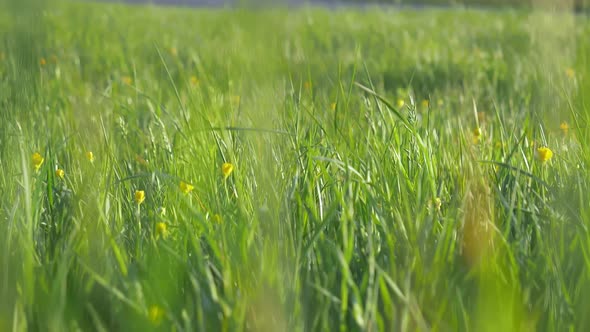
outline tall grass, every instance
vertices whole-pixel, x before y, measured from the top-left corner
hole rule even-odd
[[[27,8],[4,4],[0,28],[0,331],[256,330],[265,331],[320,330],[586,330],[590,324],[586,313],[590,291],[590,263],[588,147],[589,25],[586,18],[569,15],[531,12],[353,10],[297,9],[238,10],[184,9],[81,3],[30,4]],[[544,162],[535,156],[544,145],[553,151],[553,159]],[[37,151],[45,158],[36,170],[31,156]],[[234,165],[232,174],[221,174],[224,162]],[[145,191],[145,202],[136,202],[135,191]],[[195,186],[191,192],[181,182]]]

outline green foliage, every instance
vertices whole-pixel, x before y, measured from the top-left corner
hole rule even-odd
[[[590,292],[589,174],[590,108],[587,103],[590,86],[590,25],[585,17],[544,12],[488,12],[469,10],[299,9],[219,10],[81,3],[26,3],[0,12],[0,304],[0,331],[262,330],[267,331],[340,330],[587,330]],[[554,156],[545,162],[535,156],[546,145]],[[36,171],[31,156],[37,151],[43,158]],[[221,174],[224,162],[234,165],[232,174]],[[145,191],[145,200],[136,200],[135,191]]]

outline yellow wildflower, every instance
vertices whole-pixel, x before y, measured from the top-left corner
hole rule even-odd
[[[141,190],[136,190],[135,193],[134,197],[137,204],[139,205],[143,203],[145,199],[145,191]]]
[[[569,127],[568,123],[564,121],[560,124],[560,128],[565,136],[566,135],[567,135],[569,131]]]
[[[91,151],[87,151],[86,154],[86,158],[92,163],[93,163],[95,159],[94,156],[93,152]]]
[[[181,181],[179,185],[180,188],[183,193],[186,194],[190,193],[194,188],[194,186],[183,181]]]
[[[214,216],[213,214],[212,220],[216,222],[217,224],[221,224],[223,220],[222,219],[221,215],[217,214],[215,214]]]
[[[132,84],[132,80],[131,77],[127,76],[124,76],[121,78],[123,83],[127,85],[131,85]]]
[[[337,103],[336,102],[332,102],[330,105],[330,109],[333,111],[335,111],[337,106]]]
[[[199,85],[199,81],[197,77],[195,76],[191,76],[190,81],[191,85],[195,86],[198,85]]]
[[[148,317],[151,323],[156,326],[160,325],[163,319],[165,314],[164,310],[160,307],[156,305],[153,305],[149,308],[148,313]]]
[[[42,155],[37,152],[35,152],[32,156],[32,160],[35,171],[38,171],[42,165],[44,161],[44,159]]]
[[[170,50],[170,54],[173,56],[177,56],[178,53],[177,48],[173,47],[171,47]]]
[[[397,100],[397,108],[401,108],[405,105],[405,101],[404,100],[400,98],[400,99]]]
[[[47,62],[45,58],[41,58],[39,62],[41,66],[47,65],[46,64]]]
[[[438,211],[441,209],[442,203],[442,199],[441,201],[440,197],[436,197],[433,201],[433,206],[436,211]]]
[[[156,222],[155,232],[156,230],[156,235],[158,238],[163,237],[161,238],[166,238],[168,235],[167,226],[165,222],[158,222],[157,224]]]
[[[565,72],[567,76],[567,77],[571,79],[575,77],[575,72],[573,68],[569,67],[567,68],[566,68]]]
[[[310,90],[312,87],[312,83],[310,81],[306,81],[305,83],[304,81],[304,89],[306,90]]]
[[[423,109],[427,109],[429,106],[429,100],[426,100],[426,99],[422,101],[421,104],[421,105]]]
[[[481,128],[477,127],[473,130],[472,135],[473,133],[473,142],[474,144],[478,144],[482,136]]]
[[[547,162],[548,161],[552,158],[553,154],[552,150],[547,147],[539,147],[536,154],[537,158],[543,163]]]
[[[230,163],[226,163],[223,163],[221,169],[224,179],[226,179],[230,176],[234,169],[234,166]]]
[[[65,171],[63,169],[57,168],[59,169],[56,169],[55,173],[56,177],[61,178],[59,179],[64,179],[65,175]]]

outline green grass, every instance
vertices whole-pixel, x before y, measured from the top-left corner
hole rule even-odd
[[[590,24],[585,17],[543,12],[487,12],[464,10],[302,9],[234,10],[161,8],[110,4],[9,2],[0,7],[0,331],[235,331],[396,330],[477,331],[588,330],[590,297],[590,105]],[[545,164],[534,156],[543,145],[555,153]],[[234,172],[224,180],[220,166],[227,161],[234,165]],[[133,200],[136,190],[145,190],[146,200],[140,206]],[[31,155],[37,151],[45,158],[36,172]],[[191,183],[195,190],[184,195],[179,182]],[[567,134],[559,128],[562,121],[570,125]],[[55,174],[56,167],[65,171],[63,180]],[[93,151],[94,161],[87,160],[86,152]],[[167,235],[157,231],[163,221]]]

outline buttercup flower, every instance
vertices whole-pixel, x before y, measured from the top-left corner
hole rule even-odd
[[[436,197],[433,201],[433,206],[436,211],[439,211],[442,205],[442,199],[441,201],[440,197]]]
[[[226,179],[230,176],[234,169],[234,166],[230,163],[223,163],[221,169],[224,179]]]
[[[156,235],[159,239],[159,237],[166,238],[168,235],[167,226],[165,222],[159,222],[157,224],[156,222],[155,232],[156,230]]]
[[[149,308],[148,313],[148,317],[151,323],[156,326],[160,325],[165,314],[164,310],[160,307],[156,305],[153,305]]]
[[[560,128],[565,136],[566,135],[567,135],[569,131],[569,127],[568,123],[564,121],[560,124]]]
[[[185,194],[187,194],[191,192],[194,188],[194,186],[183,181],[181,181],[179,185],[181,191]]]
[[[42,165],[44,161],[44,159],[42,155],[37,152],[35,152],[32,156],[32,161],[35,171],[38,171]]]
[[[401,108],[405,105],[405,101],[402,99],[398,99],[397,102],[397,108]]]
[[[536,154],[537,158],[543,163],[547,162],[548,161],[552,158],[553,154],[552,150],[547,147],[539,147]]]
[[[92,163],[93,163],[95,158],[94,159],[94,155],[92,151],[87,151],[86,154],[86,158]]]
[[[134,197],[137,204],[139,205],[143,203],[145,199],[145,192],[142,190],[136,190],[135,193]]]
[[[474,144],[480,143],[479,142],[482,136],[481,128],[477,127],[473,130],[473,140]]]
[[[55,172],[55,176],[61,179],[64,179],[65,175],[65,171],[63,169],[57,168]]]

